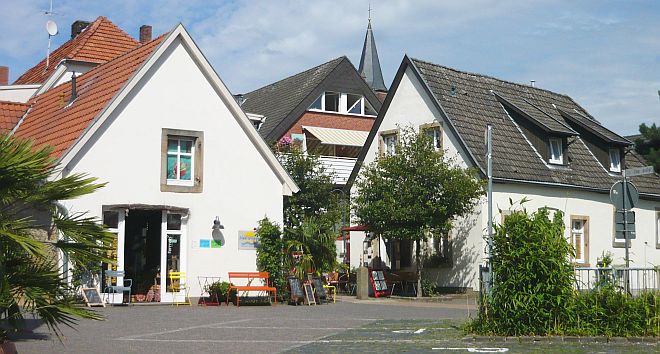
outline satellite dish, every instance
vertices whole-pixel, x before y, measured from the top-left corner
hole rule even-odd
[[[46,28],[49,35],[50,36],[54,36],[58,34],[58,30],[57,26],[55,22],[51,20],[48,20],[46,24]]]

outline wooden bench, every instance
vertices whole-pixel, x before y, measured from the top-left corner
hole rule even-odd
[[[269,276],[268,272],[229,272],[228,275],[229,281],[232,285],[230,285],[226,302],[228,306],[231,290],[236,290],[236,303],[237,307],[240,306],[240,291],[263,291],[273,293],[276,304],[277,302],[277,291],[275,287],[271,287],[267,285],[268,283]],[[247,279],[247,285],[233,285],[233,278],[234,279]],[[252,285],[252,283],[255,279],[263,281],[264,285]]]

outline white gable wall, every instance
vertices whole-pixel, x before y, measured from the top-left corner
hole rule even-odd
[[[256,251],[238,250],[238,230],[251,230],[257,226],[257,221],[266,216],[282,225],[282,184],[244,132],[180,41],[176,39],[160,59],[90,141],[81,151],[82,157],[67,166],[73,172],[84,172],[108,182],[107,186],[98,192],[75,201],[72,206],[74,211],[90,210],[93,215],[101,216],[102,205],[131,204],[169,205],[189,209],[187,236],[187,270],[193,296],[198,296],[200,292],[196,276],[223,276],[226,280],[228,271],[256,271]],[[204,135],[203,193],[160,192],[161,160],[161,140],[162,128],[202,131]],[[217,215],[225,227],[222,231],[226,244],[220,249],[193,249],[192,244],[200,239],[211,239],[211,228]]]
[[[432,100],[425,92],[423,85],[416,77],[411,68],[407,68],[377,132],[386,131],[411,126],[416,130],[423,124],[438,122],[442,125],[443,146],[448,156],[456,158],[456,162],[463,167],[471,166],[466,153],[461,147],[456,137],[452,134]],[[452,233],[453,250],[455,267],[439,269],[424,269],[427,276],[443,286],[454,287],[478,286],[478,274],[476,265],[482,261],[483,255],[482,221],[477,210],[477,214],[457,221],[457,227]],[[364,237],[364,232],[351,232],[351,266],[355,266],[353,262],[360,259]],[[367,149],[369,149],[364,161],[365,166],[373,162],[379,153],[379,134]],[[355,186],[351,192],[355,193]]]

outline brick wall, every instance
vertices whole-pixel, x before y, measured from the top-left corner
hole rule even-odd
[[[302,134],[302,126],[309,126],[329,128],[344,129],[364,131],[370,131],[376,117],[364,117],[327,113],[306,111],[292,126],[283,136],[289,136],[292,134]]]

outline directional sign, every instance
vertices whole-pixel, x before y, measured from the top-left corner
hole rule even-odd
[[[626,169],[625,172],[627,177],[637,176],[642,175],[650,174],[654,173],[654,169],[653,166],[644,166],[646,167],[641,167]]]
[[[639,193],[636,187],[630,182],[626,182],[626,186],[627,190],[626,192],[627,196],[626,200],[624,201],[623,185],[623,181],[618,181],[611,187],[610,194],[610,198],[612,203],[617,210],[626,209],[631,209],[638,203],[639,199]]]

